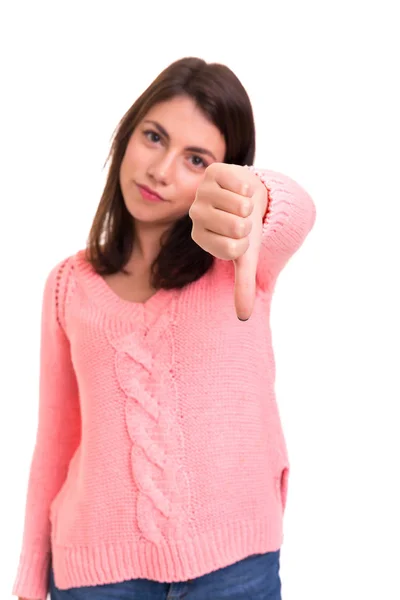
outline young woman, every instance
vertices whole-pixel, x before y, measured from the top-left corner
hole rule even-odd
[[[148,599],[159,600],[167,598],[253,600],[280,600],[279,562],[288,485],[289,460],[274,392],[275,367],[269,323],[271,300],[279,273],[306,238],[315,221],[315,207],[309,195],[293,179],[273,171],[254,169],[255,133],[251,103],[241,83],[227,67],[187,57],[166,68],[125,114],[114,135],[108,177],[86,247],[60,262],[50,271],[43,294],[39,422],[28,487],[23,545],[13,593],[23,599],[44,600],[49,590],[52,600]]]

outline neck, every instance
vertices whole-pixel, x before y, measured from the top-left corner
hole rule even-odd
[[[134,245],[131,257],[130,262],[139,263],[145,268],[149,269],[161,250],[161,237],[167,228],[165,224],[162,226],[156,226],[153,224],[148,224],[139,222],[135,222],[134,237]]]

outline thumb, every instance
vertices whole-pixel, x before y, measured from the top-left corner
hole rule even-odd
[[[233,261],[235,266],[235,277],[234,300],[237,317],[241,320],[248,320],[253,311],[256,295],[256,280],[259,255],[262,240],[263,222],[263,218],[266,207],[265,202],[255,194],[255,205],[252,214],[252,228],[249,237],[249,246],[244,255]]]
[[[234,298],[235,308],[237,316],[240,320],[245,321],[249,319],[253,311],[256,293],[256,275],[257,261],[254,253],[250,252],[250,246],[245,254],[241,257],[234,261],[235,269],[235,279]]]

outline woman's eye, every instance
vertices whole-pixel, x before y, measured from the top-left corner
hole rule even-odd
[[[198,167],[207,167],[207,165],[201,157],[196,155],[194,155],[190,157],[191,163],[192,161],[193,166]]]
[[[156,143],[160,141],[160,139],[161,139],[159,134],[151,130],[147,130],[149,131],[145,131],[144,134],[149,141],[154,142]]]

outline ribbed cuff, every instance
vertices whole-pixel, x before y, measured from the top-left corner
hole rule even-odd
[[[264,214],[263,217],[263,224],[265,225],[267,217],[269,212],[270,206],[270,189],[269,189],[264,171],[260,169],[258,169],[252,165],[246,165],[246,166],[252,173],[258,177],[266,189],[267,193],[267,201]]]
[[[50,553],[43,554],[35,550],[30,553],[24,552],[20,558],[17,574],[12,592],[13,595],[34,600],[46,600],[48,592],[48,581],[50,561]]]

